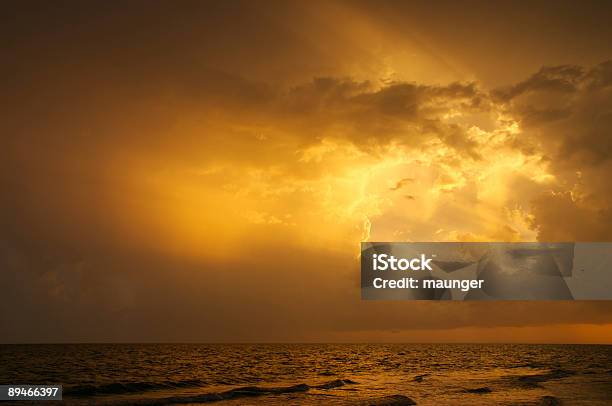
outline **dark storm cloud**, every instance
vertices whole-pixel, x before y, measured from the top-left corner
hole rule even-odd
[[[512,86],[507,89],[494,92],[501,100],[507,101],[520,95],[529,92],[548,92],[571,93],[576,91],[578,82],[584,77],[584,68],[577,66],[566,65],[564,66],[545,67],[526,80]]]
[[[540,238],[544,240],[609,240],[612,236],[608,225],[612,217],[612,194],[606,180],[612,172],[612,83],[610,79],[612,72],[612,63],[607,61],[590,68],[567,66],[545,68],[527,80],[497,94],[502,96],[512,114],[520,119],[525,127],[525,136],[540,145],[544,153],[548,158],[555,174],[567,185],[566,191],[558,190],[554,193],[544,193],[534,201],[535,226],[540,230]]]
[[[540,131],[551,145],[554,139],[560,141],[559,162],[578,157],[588,150],[590,159],[609,159],[611,155],[610,116],[612,87],[610,77],[612,73],[612,61],[607,61],[588,69],[578,66],[563,66],[542,68],[539,72],[522,82],[507,89],[497,90],[492,93],[503,102],[508,103],[510,112],[518,117],[528,130]]]
[[[319,137],[312,137],[312,132],[306,132],[315,142],[324,135],[335,137],[346,137],[361,148],[367,149],[395,141],[400,143],[417,147],[424,141],[434,138],[438,138],[457,150],[466,151],[468,155],[476,158],[477,154],[473,149],[474,145],[468,140],[464,128],[443,122],[442,116],[453,110],[458,110],[466,113],[487,112],[490,107],[487,96],[480,91],[474,83],[454,83],[444,86],[432,86],[413,83],[391,83],[378,88],[367,82],[359,82],[349,79],[325,78],[317,78],[307,84],[295,87],[275,100],[273,110],[268,112],[274,120],[276,117],[286,118],[289,130],[292,126],[314,128],[319,132]]]

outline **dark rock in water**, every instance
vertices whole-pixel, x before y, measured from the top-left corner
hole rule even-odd
[[[540,400],[540,401],[539,405],[544,406],[561,406],[562,404],[561,400],[553,396],[543,396]]]
[[[468,393],[472,393],[481,394],[490,393],[493,391],[488,387],[479,387],[481,388],[466,389],[465,391]]]
[[[392,395],[386,396],[366,403],[371,406],[403,406],[416,405],[415,401],[408,397],[403,395]]]
[[[413,378],[413,381],[418,382],[422,382],[424,378],[430,375],[431,374],[420,374],[422,375],[418,375]]]
[[[325,371],[318,374],[321,376],[332,376],[336,375],[336,373],[329,371]]]

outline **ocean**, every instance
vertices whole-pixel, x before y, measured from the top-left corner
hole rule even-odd
[[[162,405],[166,404],[273,405],[450,405],[612,405],[612,346],[596,345],[433,344],[56,344],[52,345],[0,345],[0,384],[63,384],[64,401],[60,404]],[[46,406],[61,402],[45,401]],[[14,404],[24,405],[30,402],[21,401]]]

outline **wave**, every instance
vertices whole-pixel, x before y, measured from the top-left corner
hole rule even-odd
[[[357,382],[347,379],[338,379],[317,385],[309,385],[304,383],[282,387],[266,387],[252,386],[240,387],[220,392],[207,393],[198,395],[178,396],[153,399],[145,399],[138,401],[130,400],[128,404],[135,405],[161,405],[176,404],[199,403],[205,403],[228,400],[233,400],[243,398],[256,397],[268,395],[274,395],[306,392],[312,389],[324,390],[338,388],[347,385],[357,384]],[[114,404],[121,404],[121,402],[114,402]]]
[[[217,401],[235,399],[247,397],[255,397],[265,395],[274,395],[301,392],[306,392],[312,389],[331,389],[341,387],[350,384],[357,384],[357,382],[347,379],[339,379],[313,386],[303,383],[285,387],[260,387],[254,386],[237,388],[222,392],[205,394],[189,397],[176,397],[161,399],[160,404],[198,403],[212,402]]]
[[[204,382],[199,380],[183,380],[179,381],[151,382],[136,382],[114,383],[99,385],[82,385],[68,388],[62,393],[67,396],[82,397],[89,397],[99,395],[125,394],[143,392],[154,390],[173,389],[196,387],[204,386]]]
[[[513,377],[518,385],[523,387],[530,388],[539,388],[540,384],[552,380],[557,380],[565,378],[576,374],[577,372],[568,370],[558,369],[553,369],[546,372],[538,374],[517,376]]]

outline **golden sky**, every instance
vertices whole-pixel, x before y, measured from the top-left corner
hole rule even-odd
[[[25,3],[11,7],[0,18],[3,48],[0,137],[0,252],[3,292],[0,298],[0,323],[4,341],[471,341],[612,342],[612,304],[608,302],[486,303],[360,302],[358,252],[361,241],[611,241],[612,199],[612,54],[609,4],[567,2],[501,3],[421,2],[133,2],[121,4]]]

